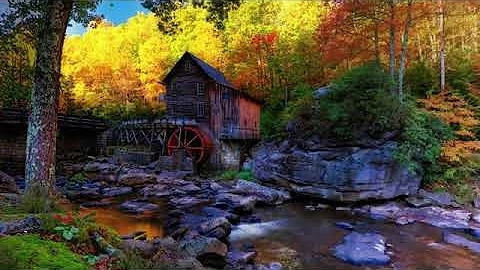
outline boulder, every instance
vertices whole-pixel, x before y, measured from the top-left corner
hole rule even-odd
[[[257,197],[257,202],[258,202],[270,205],[277,205],[281,204],[290,199],[290,196],[288,192],[278,190],[271,188],[249,181],[242,180],[238,180],[232,192],[234,193],[254,196]]]
[[[91,200],[95,200],[103,197],[102,193],[101,195],[100,187],[96,187],[84,186],[81,189],[77,190],[69,190],[65,192],[65,194],[69,199],[74,200],[86,201]]]
[[[126,173],[128,174],[121,175],[118,180],[118,181],[120,185],[137,187],[139,186],[143,186],[149,184],[153,184],[157,183],[157,178],[154,174],[140,173]]]
[[[181,250],[178,245],[176,241],[170,237],[162,239],[154,239],[153,244],[157,251],[156,255],[154,256],[152,260],[155,264],[160,265],[168,269],[203,269],[202,264],[197,260],[186,252]]]
[[[478,196],[474,199],[473,204],[473,206],[478,209],[480,209],[480,196]]]
[[[10,222],[2,223],[0,221],[0,235],[3,234],[9,234],[11,235],[16,234],[33,233],[37,233],[41,231],[42,229],[42,225],[41,220],[35,217],[31,216],[30,216],[23,219],[11,221]]]
[[[179,245],[181,249],[197,259],[205,266],[209,266],[217,268],[223,268],[226,263],[226,258],[228,250],[227,246],[216,238],[207,237],[199,235],[189,235],[181,241]]]
[[[12,177],[3,172],[0,171],[0,193],[19,193],[18,187],[17,187],[15,179]]]
[[[430,206],[434,204],[434,202],[428,198],[426,198],[418,196],[411,196],[406,199],[407,204],[414,207],[418,208],[421,207]]]
[[[229,212],[218,208],[212,207],[207,206],[207,207],[202,208],[201,212],[206,215],[210,219],[222,217],[227,219],[230,223],[235,224],[239,223],[239,216],[235,214]]]
[[[162,197],[166,197],[171,195],[172,194],[171,190],[170,192],[167,185],[160,184],[156,184],[154,185],[150,185],[143,188],[139,191],[139,194],[149,197],[158,197],[158,198]]]
[[[140,214],[157,210],[160,207],[156,204],[151,203],[144,201],[138,200],[135,200],[131,201],[127,201],[119,205],[120,209],[126,212],[131,213]]]
[[[475,212],[477,213],[473,214],[472,219],[474,221],[478,223],[480,223],[480,212]]]
[[[378,234],[372,233],[362,233],[353,232],[344,237],[343,242],[333,248],[333,252],[334,256],[341,260],[351,264],[362,266],[368,266],[385,265],[390,263],[391,259],[386,253],[386,245],[384,237]]]
[[[229,221],[225,218],[223,217],[219,217],[217,218],[209,219],[208,221],[204,222],[199,225],[199,232],[204,235],[211,237],[214,237],[220,239],[225,239],[231,232],[231,225]]]
[[[102,192],[104,197],[112,197],[124,195],[129,194],[133,192],[133,189],[130,187],[113,187],[109,188],[104,188]]]
[[[435,204],[441,206],[456,206],[454,197],[450,194],[447,192],[429,192],[425,190],[421,189],[420,189],[418,193],[425,198],[429,200]]]
[[[200,191],[202,191],[200,190],[202,189],[197,186],[193,184],[188,184],[186,185],[178,188],[185,192],[189,194],[194,194]]]
[[[464,237],[456,234],[445,231],[443,234],[443,240],[447,243],[467,248],[476,253],[480,254],[480,243],[471,241]]]
[[[114,182],[117,180],[117,176],[119,169],[119,168],[116,164],[95,161],[94,162],[90,162],[86,164],[83,168],[83,170],[85,173],[86,178],[96,181],[101,181]]]
[[[335,223],[336,227],[346,230],[350,230],[350,231],[355,229],[355,226],[353,224],[346,222],[337,222]]]
[[[226,203],[228,206],[230,208],[235,212],[240,214],[251,213],[257,201],[257,198],[253,196],[244,196],[235,194],[227,193],[221,193],[216,196],[216,202],[219,203]]]
[[[404,207],[394,202],[391,202],[387,204],[377,206],[363,207],[354,211],[367,214],[374,218],[388,219],[392,220],[398,224],[403,225],[415,222],[420,222],[441,228],[465,230],[470,228],[469,221],[473,213],[463,209],[447,209],[436,206],[432,206],[417,208]]]
[[[288,144],[278,146],[271,144],[266,144],[255,151],[255,162],[254,177],[263,183],[285,187],[298,195],[343,202],[353,202],[377,199],[381,200],[390,199],[403,195],[412,195],[417,193],[421,179],[421,175],[411,172],[408,167],[399,163],[394,157],[394,153],[397,148],[397,142],[388,141],[376,146],[336,146],[324,145],[318,142],[313,142],[306,141],[302,147]]]
[[[153,244],[149,242],[144,240],[132,239],[126,239],[128,240],[123,240],[120,245],[120,249],[128,251],[135,251],[135,252],[140,254],[143,258],[152,258],[156,253],[157,249]]]
[[[234,250],[231,251],[227,253],[227,268],[230,269],[243,269],[249,264],[253,264],[255,260],[256,254],[256,252],[246,252]]]
[[[174,207],[179,208],[190,208],[197,205],[208,202],[206,201],[208,200],[199,199],[195,197],[185,196],[187,197],[174,198],[170,200],[170,202]]]

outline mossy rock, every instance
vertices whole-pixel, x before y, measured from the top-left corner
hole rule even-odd
[[[37,235],[19,235],[15,236],[7,236],[0,239],[0,269],[89,269],[89,266],[82,260],[80,256],[71,251],[62,243],[55,242],[48,240],[43,240]]]

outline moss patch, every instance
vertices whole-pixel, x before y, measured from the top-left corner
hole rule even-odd
[[[0,238],[0,269],[88,269],[89,267],[80,257],[69,250],[63,243],[59,243],[48,240],[43,240],[37,235],[19,235],[17,236],[9,236]]]

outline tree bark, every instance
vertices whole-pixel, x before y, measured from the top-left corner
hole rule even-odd
[[[402,38],[402,47],[400,63],[399,75],[398,90],[398,95],[401,101],[403,101],[404,92],[403,85],[406,63],[408,51],[408,43],[409,29],[412,23],[412,8],[413,0],[409,0],[408,2],[408,6],[407,15],[405,26]]]
[[[444,92],[445,88],[445,73],[446,65],[445,44],[445,5],[442,0],[440,1],[439,2],[439,10],[440,32],[440,53],[439,57],[440,61],[440,91]]]
[[[389,45],[389,67],[391,80],[392,82],[391,91],[393,94],[395,87],[395,21],[395,0],[390,0],[390,25],[389,34],[390,38]]]
[[[49,196],[53,194],[55,178],[55,163],[57,128],[58,108],[60,88],[60,76],[61,58],[66,28],[68,23],[69,16],[72,9],[73,1],[69,0],[48,0],[47,8],[38,33],[37,42],[37,49],[36,64],[34,74],[33,88],[31,98],[31,112],[28,125],[26,155],[26,169],[25,174],[26,186],[26,190],[42,196]]]

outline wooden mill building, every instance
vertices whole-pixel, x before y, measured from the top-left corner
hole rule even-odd
[[[191,141],[199,141],[194,145],[189,146],[192,152],[200,147],[208,149],[207,153],[203,153],[199,161],[205,161],[218,167],[235,169],[240,166],[244,154],[248,151],[248,147],[260,139],[260,102],[245,93],[235,88],[220,71],[190,53],[186,52],[169,72],[162,82],[166,88],[166,95],[162,98],[166,100],[168,118],[177,121],[183,121],[191,126],[186,130],[193,133],[189,135],[184,135],[181,140],[181,131],[171,135],[168,144],[169,150]]]

